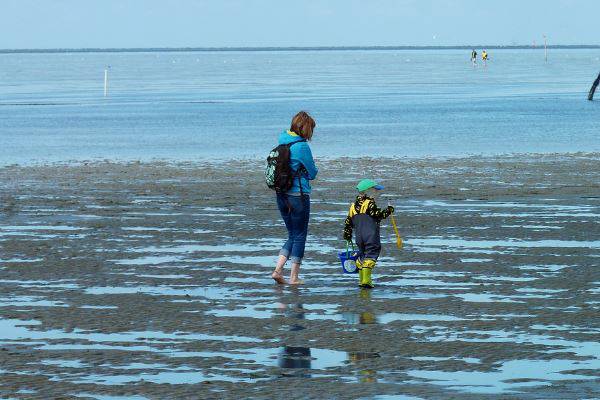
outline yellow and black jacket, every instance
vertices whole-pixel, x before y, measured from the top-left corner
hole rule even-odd
[[[385,209],[378,208],[374,199],[365,195],[359,195],[354,203],[351,204],[345,223],[344,230],[344,239],[350,241],[354,230],[356,242],[363,257],[370,258],[376,260],[379,255],[381,249],[380,238],[380,222],[387,217],[395,210],[390,206]]]

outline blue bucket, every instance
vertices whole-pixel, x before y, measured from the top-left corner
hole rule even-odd
[[[348,251],[338,252],[338,257],[340,260],[342,267],[343,273],[348,274],[353,274],[358,273],[358,269],[356,265],[356,261],[359,256],[358,252],[354,251],[350,252]]]

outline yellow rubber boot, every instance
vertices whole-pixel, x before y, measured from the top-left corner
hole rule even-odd
[[[371,268],[366,268],[366,266],[363,270],[363,280],[362,287],[367,288],[373,288],[374,286],[372,282],[371,274],[372,270]]]
[[[363,264],[362,267],[363,274],[362,272],[361,286],[365,288],[372,288],[374,287],[371,276],[372,270],[375,267],[376,261],[371,259],[366,259]]]
[[[361,261],[357,259],[356,262],[356,263],[358,270],[359,282],[359,286],[362,286],[363,282],[363,274],[364,276],[363,269],[363,265]]]

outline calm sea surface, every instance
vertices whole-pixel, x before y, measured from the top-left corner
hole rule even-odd
[[[481,154],[600,151],[600,102],[586,101],[587,90],[600,69],[600,50],[552,50],[545,64],[542,50],[493,50],[487,68],[469,64],[469,51],[449,50],[408,51],[319,51],[140,53],[0,54],[0,164],[97,159],[126,160],[196,160],[264,157],[295,112],[304,108],[313,114],[318,124],[312,148],[317,157],[360,156],[453,156]],[[103,98],[104,66],[110,65],[110,94]]]

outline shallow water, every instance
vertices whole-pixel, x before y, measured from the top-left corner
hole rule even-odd
[[[96,159],[154,159],[185,160],[263,157],[275,145],[277,134],[289,125],[290,117],[301,108],[310,110],[319,122],[313,145],[316,157],[363,156],[446,156],[527,152],[568,152],[600,150],[597,134],[598,103],[585,101],[587,92],[596,74],[600,50],[553,50],[547,64],[536,50],[493,50],[493,61],[486,67],[471,68],[468,51],[456,50],[413,51],[357,51],[149,53],[3,54],[0,66],[0,111],[2,151],[0,165],[38,161],[62,161]],[[105,65],[110,65],[110,97],[101,97]],[[356,146],[347,146],[365,136],[373,139]]]

